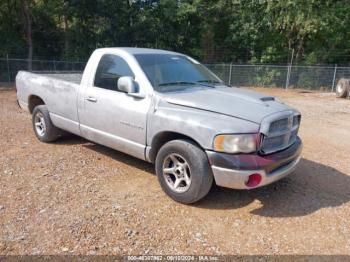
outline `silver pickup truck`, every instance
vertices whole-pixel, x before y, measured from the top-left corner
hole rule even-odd
[[[298,136],[301,117],[298,111],[284,104],[275,98],[250,91],[226,86],[217,76],[193,58],[178,53],[160,50],[133,48],[103,48],[93,52],[82,75],[78,74],[38,74],[20,71],[16,77],[17,97],[20,107],[31,112],[34,133],[41,142],[52,142],[61,136],[63,132],[69,132],[149,162],[154,163],[158,179],[162,188],[171,198],[182,203],[193,203],[207,195],[214,181],[217,185],[235,189],[251,189],[266,185],[283,178],[294,170],[301,157],[302,143]]]

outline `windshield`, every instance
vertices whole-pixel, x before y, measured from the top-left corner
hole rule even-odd
[[[211,72],[211,71],[201,64],[183,55],[161,54],[136,54],[135,57],[156,91],[163,92],[174,91],[188,88],[196,86],[209,87],[214,87],[218,84],[222,84],[222,81]]]

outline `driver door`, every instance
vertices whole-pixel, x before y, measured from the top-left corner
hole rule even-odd
[[[127,76],[135,77],[134,73],[126,61],[120,56],[112,54],[105,54],[102,57],[97,68],[93,85],[87,88],[83,95],[84,98],[83,107],[79,115],[81,132],[83,136],[89,140],[99,143],[142,159],[146,159],[144,154],[146,141],[146,123],[148,110],[150,106],[150,100],[147,95],[145,98],[136,98],[118,90],[117,84],[120,77]],[[141,89],[143,87],[139,84]]]

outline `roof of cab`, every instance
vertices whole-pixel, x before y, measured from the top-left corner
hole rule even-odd
[[[104,50],[106,51],[111,50],[109,51],[118,50],[122,50],[128,53],[133,55],[138,54],[176,54],[180,54],[175,52],[165,50],[157,49],[145,48],[141,48],[123,47],[112,47],[110,48],[101,48],[98,50]]]

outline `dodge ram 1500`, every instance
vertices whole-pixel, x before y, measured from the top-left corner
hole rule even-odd
[[[227,86],[213,73],[203,65],[191,57],[178,53],[160,50],[136,48],[103,48],[94,51],[87,64],[83,74],[39,74],[21,71],[16,76],[17,98],[20,107],[29,111],[32,115],[32,124],[36,137],[43,142],[51,142],[60,137],[63,132],[69,132],[144,160],[155,164],[156,173],[162,189],[173,199],[182,203],[193,203],[206,196],[214,182],[220,186],[236,189],[251,189],[266,185],[285,177],[293,171],[300,159],[302,143],[298,135],[301,116],[298,111],[286,105],[275,98],[247,90]]]

